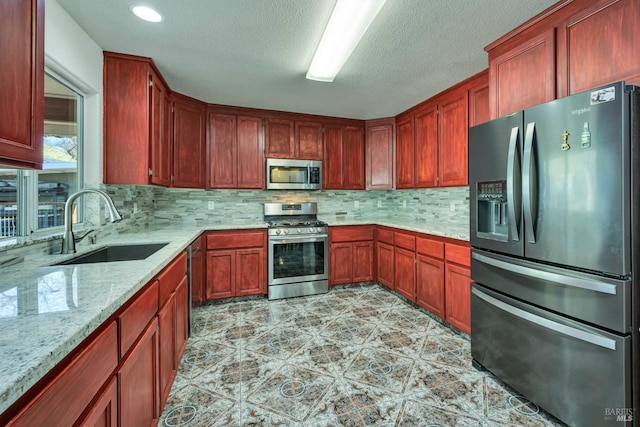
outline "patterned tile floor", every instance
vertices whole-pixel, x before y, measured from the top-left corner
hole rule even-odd
[[[176,379],[160,422],[161,426],[485,426],[558,426],[558,422],[521,397],[510,392],[490,374],[479,372],[471,367],[470,344],[468,340],[378,285],[333,288],[328,294],[275,301],[256,299],[211,305],[194,309],[194,331],[185,351]]]

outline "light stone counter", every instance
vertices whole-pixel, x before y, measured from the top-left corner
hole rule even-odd
[[[3,268],[0,277],[0,383],[0,413],[3,412],[116,311],[189,245],[198,235],[207,230],[253,228],[266,228],[265,222],[197,227],[173,227],[143,232],[110,236],[95,246],[83,246],[78,254],[96,249],[108,244],[122,244],[169,243],[144,260],[59,266],[47,266],[70,258],[76,255],[45,255],[29,261],[29,267],[24,264]]]
[[[142,232],[111,235],[94,246],[83,245],[76,255],[111,244],[169,243],[164,247],[144,260],[59,266],[50,265],[69,259],[75,255],[45,255],[29,261],[29,266],[19,265],[3,268],[0,277],[0,358],[3,362],[0,366],[0,414],[4,411],[66,356],[177,256],[202,232],[210,230],[266,228],[266,223],[260,222],[171,227]],[[364,221],[333,221],[321,218],[331,225],[357,225],[366,224],[386,226],[464,240],[468,240],[467,236],[452,235],[426,226],[386,220]]]
[[[423,233],[460,240],[469,242],[469,235],[463,235],[448,231],[441,228],[436,228],[432,225],[418,223],[414,222],[388,219],[364,220],[333,220],[325,218],[320,218],[331,226],[356,225],[377,225],[391,227],[411,231]]]

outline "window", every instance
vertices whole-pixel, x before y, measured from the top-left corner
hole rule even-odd
[[[45,74],[45,111],[43,157],[43,170],[33,170],[0,169],[0,238],[27,235],[38,231],[62,226],[64,222],[64,205],[69,195],[82,187],[82,143],[82,123],[83,97],[69,85],[49,74]],[[76,210],[74,214],[74,223],[81,220],[80,211]]]

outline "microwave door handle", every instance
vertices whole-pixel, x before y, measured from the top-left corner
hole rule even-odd
[[[518,145],[519,127],[513,127],[511,131],[510,140],[508,150],[507,177],[507,210],[509,229],[513,241],[520,241],[519,233],[521,213],[521,191],[519,149]]]
[[[527,125],[525,137],[523,163],[523,196],[525,231],[528,243],[536,244],[535,228],[534,224],[536,220],[537,208],[537,197],[536,172],[534,148],[535,122],[532,122]]]

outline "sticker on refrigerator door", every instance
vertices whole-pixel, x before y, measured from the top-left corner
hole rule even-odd
[[[562,142],[561,149],[562,151],[566,151],[570,149],[570,145],[568,143],[568,138],[570,134],[569,132],[565,130],[562,134],[563,140],[563,144]]]
[[[591,105],[594,105],[615,100],[615,86],[607,88],[601,89],[591,92],[590,97],[590,101]]]
[[[591,146],[591,133],[589,129],[589,125],[588,121],[584,121],[583,128],[581,136],[581,148],[590,148]]]

